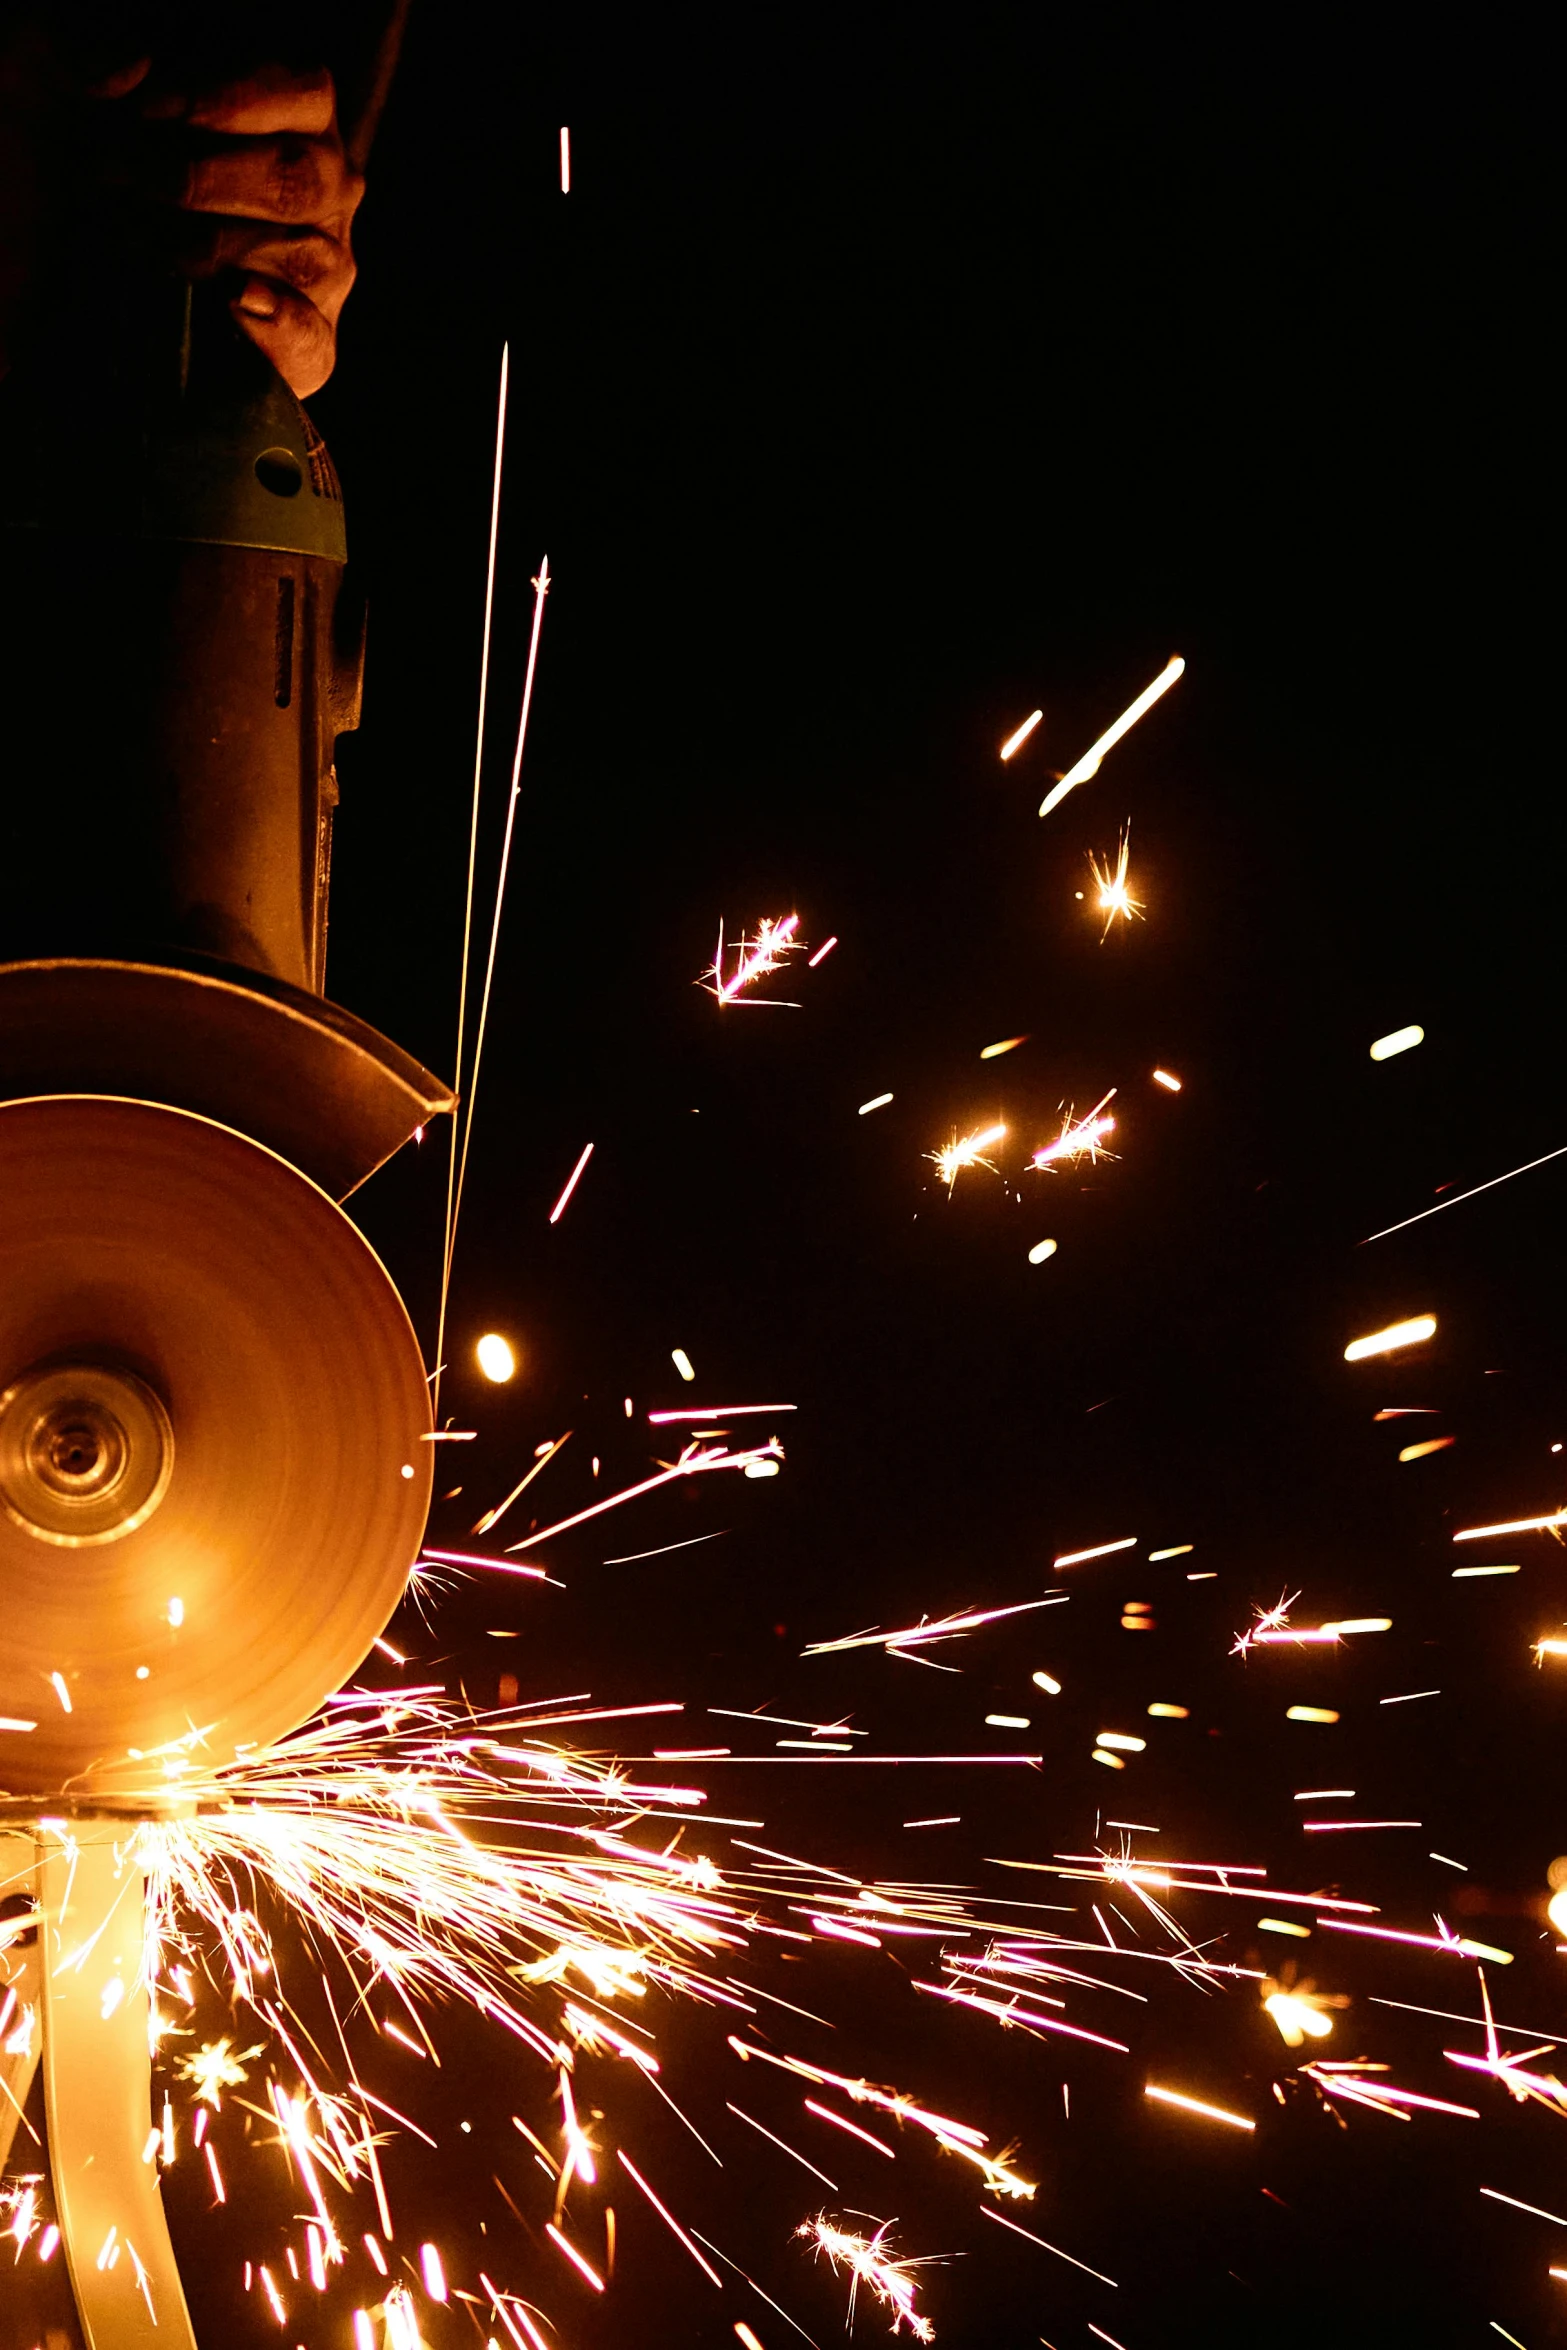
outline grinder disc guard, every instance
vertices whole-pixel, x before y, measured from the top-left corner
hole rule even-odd
[[[192,1775],[296,1728],[361,1660],[399,1600],[422,1535],[432,1475],[428,1394],[420,1351],[399,1296],[375,1254],[336,1204],[278,1156],[227,1128],[183,1111],[105,1096],[55,1096],[0,1105],[0,1792],[169,1797]]]

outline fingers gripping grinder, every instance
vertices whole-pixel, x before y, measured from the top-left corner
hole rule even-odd
[[[206,1776],[300,1724],[361,1660],[399,1599],[424,1526],[432,1454],[424,1363],[393,1282],[338,1203],[451,1096],[426,1070],[322,994],[336,734],[357,722],[360,630],[344,571],[343,509],[330,458],[302,408],[226,316],[173,285],[106,354],[55,344],[48,363],[6,387],[0,562],[9,704],[37,712],[35,757],[0,782],[0,1998],[12,1991],[0,2072],[0,2165],[41,2050],[54,2200],[89,2350],[194,2350],[148,2144],[150,2088],[134,1822],[185,1806]]]

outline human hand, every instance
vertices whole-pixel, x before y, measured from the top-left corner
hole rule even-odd
[[[265,64],[218,83],[193,84],[141,59],[93,88],[93,103],[115,117],[116,177],[146,201],[153,237],[168,242],[181,272],[192,279],[221,278],[232,283],[230,309],[240,327],[301,398],[319,389],[334,368],[338,319],[355,277],[350,230],[365,184],[344,153],[332,76],[325,70]]]

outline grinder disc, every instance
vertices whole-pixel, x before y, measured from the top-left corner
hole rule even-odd
[[[281,1158],[224,1127],[188,1113],[116,1098],[69,1095],[0,1105],[0,1792],[178,1792],[183,1780],[296,1728],[361,1660],[399,1600],[424,1529],[432,1472],[428,1394],[420,1351],[399,1296],[375,1254],[336,1204]]]

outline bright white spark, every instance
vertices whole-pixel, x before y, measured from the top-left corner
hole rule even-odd
[[[1145,904],[1131,893],[1128,877],[1129,851],[1129,824],[1121,833],[1114,867],[1107,858],[1103,866],[1091,852],[1088,859],[1097,890],[1097,906],[1105,915],[1101,944],[1116,919],[1130,920],[1142,918]]]
[[[1352,1341],[1344,1348],[1344,1360],[1356,1362],[1429,1340],[1437,1328],[1436,1318],[1430,1314],[1404,1320]]]
[[[1184,659],[1175,655],[1155,679],[1096,741],[1076,764],[1062,776],[1041,805],[1039,813],[1042,818],[1049,815],[1079,783],[1092,779],[1097,773],[1104,757],[1181,677],[1185,668]]]

